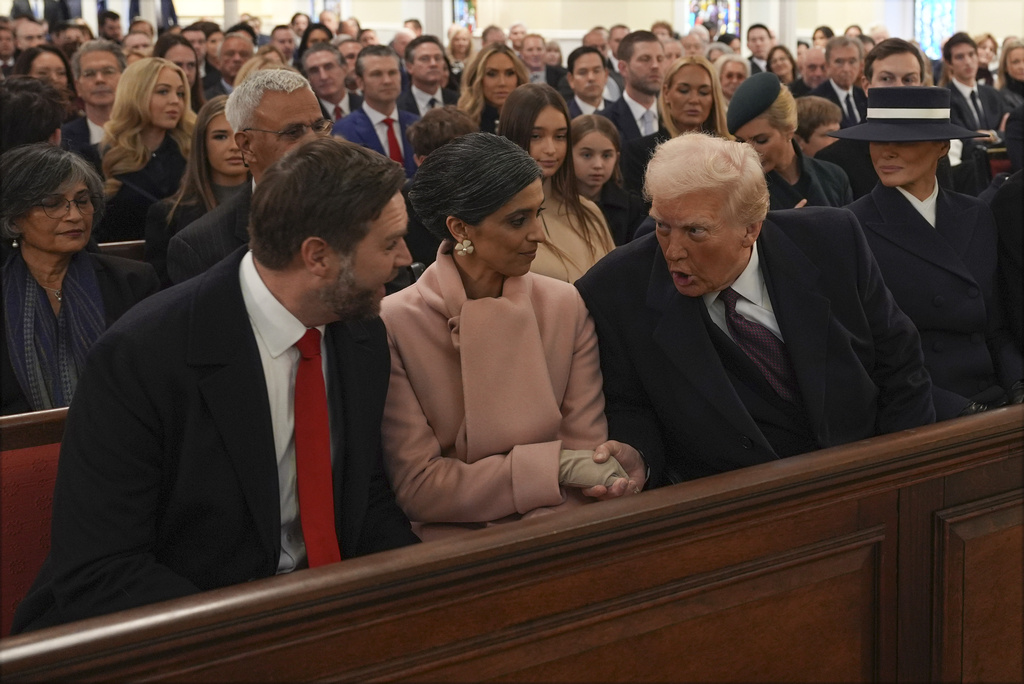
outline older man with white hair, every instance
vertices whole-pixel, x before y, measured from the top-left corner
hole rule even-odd
[[[639,448],[650,466],[654,486],[688,480],[934,422],[935,412],[917,330],[894,302],[855,217],[848,210],[816,207],[768,213],[768,191],[758,154],[752,146],[692,132],[660,145],[647,169],[645,187],[655,230],[614,251],[575,283],[597,325],[610,437]]]

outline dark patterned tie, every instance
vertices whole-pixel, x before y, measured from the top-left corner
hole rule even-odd
[[[976,130],[981,130],[984,125],[984,119],[978,99],[976,91],[972,91],[970,97],[977,125],[976,126]]]
[[[725,305],[727,327],[735,343],[753,362],[779,396],[792,403],[799,402],[799,392],[794,371],[784,343],[768,329],[757,323],[746,319],[736,311],[735,307],[740,295],[731,288],[727,288],[718,295]]]
[[[857,111],[854,105],[852,95],[847,93],[846,100],[847,117],[853,124],[857,124],[859,121]]]

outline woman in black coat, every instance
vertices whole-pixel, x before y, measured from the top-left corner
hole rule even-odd
[[[822,206],[843,207],[853,201],[852,189],[845,173],[838,166],[803,155],[793,138],[797,125],[797,110],[794,97],[772,72],[761,72],[745,80],[737,89],[730,103],[727,115],[729,132],[735,136],[738,142],[749,142],[760,154],[769,189],[771,210],[788,209],[800,206]]]
[[[880,179],[874,190],[848,207],[859,218],[886,283],[900,308],[910,317],[920,332],[925,364],[931,376],[937,418],[941,420],[971,414],[1004,404],[1024,402],[1024,363],[1021,346],[1007,325],[1005,294],[999,290],[997,232],[990,208],[980,199],[942,189],[934,178],[938,160],[948,152],[950,138],[975,138],[978,133],[949,123],[949,90],[944,88],[896,87],[869,90],[869,114],[866,123],[831,133],[836,137],[869,141],[872,160]]]

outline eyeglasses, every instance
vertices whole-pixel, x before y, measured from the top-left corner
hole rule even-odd
[[[290,141],[297,141],[302,139],[310,129],[317,135],[324,135],[330,132],[334,124],[332,120],[324,118],[309,124],[294,124],[280,131],[273,131],[264,129],[252,128],[243,128],[242,132],[253,131],[269,133]]]
[[[99,69],[87,69],[81,72],[80,79],[93,79],[100,75],[109,78],[119,74],[119,69],[109,66]]]
[[[34,206],[38,206],[42,208],[45,215],[52,219],[61,219],[68,215],[72,204],[76,206],[79,212],[83,216],[88,216],[93,214],[95,209],[95,205],[91,196],[79,196],[70,201],[61,195],[57,195],[46,198]]]

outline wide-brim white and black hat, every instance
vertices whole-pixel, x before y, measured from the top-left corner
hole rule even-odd
[[[829,133],[832,137],[873,142],[903,142],[934,141],[982,137],[986,135],[950,122],[950,91],[946,88],[909,86],[905,87],[878,87],[868,89],[867,120],[860,124]]]

